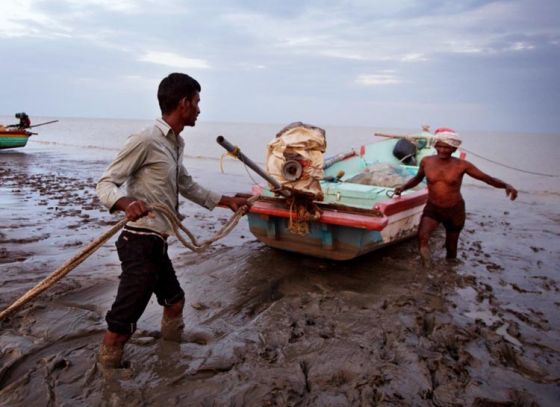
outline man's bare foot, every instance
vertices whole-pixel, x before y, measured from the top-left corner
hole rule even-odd
[[[429,268],[432,267],[432,261],[431,254],[428,247],[424,248],[424,247],[420,249],[420,254],[422,262],[422,264],[425,268]]]
[[[100,365],[104,368],[109,369],[117,369],[128,368],[130,364],[126,361],[122,361],[123,351],[123,345],[110,346],[102,343],[98,355],[97,360]]]
[[[175,317],[170,317],[164,314],[162,318],[161,325],[161,334],[163,339],[168,341],[175,342],[181,342],[182,335],[184,328],[184,323],[182,314]]]

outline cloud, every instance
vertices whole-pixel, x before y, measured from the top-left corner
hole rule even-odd
[[[150,90],[167,69],[191,71],[204,79],[213,96],[238,93],[240,88],[253,96],[237,106],[242,120],[258,120],[266,109],[266,117],[275,118],[276,111],[265,106],[278,100],[281,94],[284,105],[303,110],[302,98],[312,97],[316,111],[327,108],[332,95],[340,95],[358,104],[370,102],[372,88],[386,102],[439,100],[442,106],[460,96],[462,102],[480,101],[486,107],[492,99],[499,107],[529,104],[533,99],[548,102],[538,105],[538,111],[553,117],[555,113],[546,113],[558,104],[557,74],[554,70],[560,55],[560,0],[540,0],[537,6],[533,0],[466,0],[458,2],[449,0],[318,0],[270,2],[259,0],[211,0],[203,2],[175,0],[0,0],[0,54],[6,56],[0,67],[0,77],[12,79],[5,84],[26,82],[29,90],[45,89],[43,106],[49,106],[54,89],[64,89],[72,78],[82,78],[79,85],[106,98],[98,90],[103,83],[118,83],[135,95],[138,90]],[[9,112],[13,103],[29,103],[27,95],[13,91],[3,106]],[[359,109],[348,109],[349,118]],[[112,103],[105,98],[99,105]],[[43,100],[37,93],[33,100]],[[123,108],[114,105],[115,112]]]
[[[26,37],[46,39],[61,37],[82,37],[86,35],[94,37],[97,30],[115,30],[114,41],[125,29],[126,20],[119,21],[119,18],[136,18],[146,16],[152,17],[162,15],[177,17],[186,14],[189,10],[178,0],[62,0],[56,1],[34,0],[13,0],[0,2],[0,15],[2,19],[0,26],[0,38]],[[118,30],[113,29],[118,26]]]
[[[206,60],[194,58],[188,58],[174,53],[168,52],[149,51],[139,58],[140,61],[152,63],[176,68],[187,69],[208,69],[211,67]]]
[[[442,44],[441,51],[462,54],[478,54],[489,53],[492,51],[487,47],[482,47],[473,43],[469,41],[447,41]]]
[[[441,54],[454,53],[473,56],[492,55],[514,51],[526,52],[538,47],[533,38],[545,38],[549,43],[560,36],[557,19],[546,16],[555,12],[554,6],[548,5],[543,8],[536,8],[529,0],[499,1],[471,1],[455,6],[453,2],[433,1],[426,3],[409,0],[395,4],[383,1],[373,7],[366,0],[348,4],[341,2],[328,2],[320,7],[312,2],[305,7],[293,6],[295,11],[289,14],[275,14],[264,11],[258,13],[253,10],[246,11],[241,7],[232,13],[222,13],[220,19],[237,35],[242,35],[255,52],[279,55],[314,56],[353,61],[386,61],[418,63],[430,60]],[[528,12],[533,18],[526,18]]]
[[[403,55],[400,59],[401,61],[406,62],[413,62],[426,61],[429,59],[422,53],[408,53],[410,54]]]
[[[330,49],[319,51],[320,55],[332,58],[339,59],[343,59],[361,61],[369,60],[368,56],[350,50]]]
[[[79,9],[84,9],[93,7],[97,7],[108,11],[125,13],[130,14],[135,14],[140,12],[142,8],[142,4],[146,2],[142,1],[132,0],[120,0],[116,1],[112,0],[66,0],[66,3],[71,6],[81,8]]]
[[[263,64],[259,64],[257,63],[255,64],[251,63],[241,62],[234,65],[242,69],[251,71],[258,70],[263,70],[267,68],[267,66]]]
[[[65,36],[69,36],[73,30],[70,27],[63,24],[56,18],[51,16],[47,13],[40,12],[34,7],[36,3],[32,0],[18,0],[7,2],[0,2],[0,16],[2,16],[2,22],[0,25],[0,37],[11,38],[23,37],[48,38]]]
[[[535,48],[534,45],[531,44],[526,42],[520,41],[513,43],[510,47],[511,50],[513,51],[517,51],[530,50]]]
[[[355,81],[358,84],[366,86],[374,86],[397,85],[403,83],[403,81],[391,73],[380,73],[378,74],[363,74],[358,76]]]

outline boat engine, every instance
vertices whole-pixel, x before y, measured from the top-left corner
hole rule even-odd
[[[303,176],[304,172],[304,168],[310,164],[310,160],[306,160],[299,154],[284,153],[286,160],[282,165],[281,171],[284,178],[289,181],[297,181]]]
[[[315,201],[322,201],[324,196],[321,187],[320,182],[324,175],[324,153],[326,149],[326,138],[324,129],[299,122],[295,122],[283,128],[267,146],[266,169],[269,175],[278,181],[282,189],[290,191],[290,196],[285,200],[286,206],[290,208],[290,215],[288,228],[293,234],[306,235],[310,229],[310,222],[320,219],[321,212]]]
[[[296,194],[309,196],[313,200],[322,200],[323,198],[320,182],[324,175],[324,153],[326,149],[326,139],[324,129],[300,122],[295,122],[283,128],[267,146],[266,169],[269,175],[273,177],[285,188]]]

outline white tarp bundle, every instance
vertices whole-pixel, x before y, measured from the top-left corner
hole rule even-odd
[[[323,200],[323,194],[319,182],[324,176],[324,157],[323,155],[326,150],[326,137],[323,129],[310,125],[299,122],[295,122],[287,126],[276,135],[276,138],[267,145],[266,166],[267,173],[279,181],[282,186],[300,192],[311,194],[318,200]],[[294,181],[287,180],[283,175],[282,170],[284,165],[289,160],[295,160],[302,164],[303,168],[303,172],[300,178]]]

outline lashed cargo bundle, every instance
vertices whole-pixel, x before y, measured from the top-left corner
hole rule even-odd
[[[283,187],[293,191],[310,195],[316,200],[322,200],[323,198],[320,182],[324,175],[324,153],[326,149],[326,138],[324,129],[299,122],[295,122],[283,128],[267,146],[266,165],[266,172],[277,179]]]

